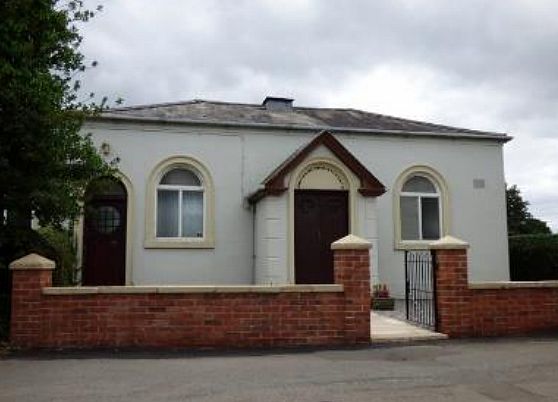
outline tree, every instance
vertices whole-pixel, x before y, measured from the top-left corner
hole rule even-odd
[[[506,188],[508,235],[527,234],[550,234],[551,231],[546,222],[534,218],[528,209],[529,202],[523,199],[520,191],[516,184]]]
[[[31,229],[31,215],[39,219],[41,225],[59,226],[74,219],[80,212],[80,202],[83,198],[85,187],[93,178],[111,173],[112,169],[97,152],[89,137],[80,134],[81,125],[88,114],[95,113],[104,107],[106,98],[99,104],[92,103],[93,93],[87,101],[78,100],[80,82],[78,76],[87,69],[79,47],[82,40],[77,27],[94,16],[94,12],[85,9],[82,1],[37,0],[3,0],[0,5],[0,152],[0,263],[5,264],[22,252],[28,252],[37,236]]]

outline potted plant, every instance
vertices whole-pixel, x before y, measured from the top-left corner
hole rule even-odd
[[[373,286],[372,301],[372,310],[394,310],[394,298],[390,297],[390,292],[387,284],[380,283]]]

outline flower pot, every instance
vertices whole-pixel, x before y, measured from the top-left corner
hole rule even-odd
[[[391,297],[374,297],[372,300],[372,309],[375,310],[394,310],[394,307],[395,299]]]

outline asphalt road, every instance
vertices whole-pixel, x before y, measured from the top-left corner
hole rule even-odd
[[[355,350],[315,350],[219,353],[192,353],[176,351],[156,352],[98,352],[32,353],[11,355],[0,360],[0,401],[20,402],[37,401],[112,401],[132,402],[155,401],[311,401],[315,402],[342,401],[558,401],[558,337],[540,337],[478,341],[448,341],[410,346],[373,347]]]

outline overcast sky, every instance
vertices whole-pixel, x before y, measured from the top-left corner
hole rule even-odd
[[[292,97],[298,106],[347,107],[446,124],[508,133],[516,139],[505,146],[506,182],[519,185],[534,215],[550,223],[554,231],[558,231],[558,28],[558,2],[549,0],[422,1],[416,0],[300,0],[296,1],[272,0],[191,1],[183,0],[100,1],[105,10],[81,29],[85,38],[82,49],[89,60],[98,60],[98,68],[86,72],[84,87],[113,98],[123,96],[126,105],[184,100],[193,98],[258,103],[267,95]]]

